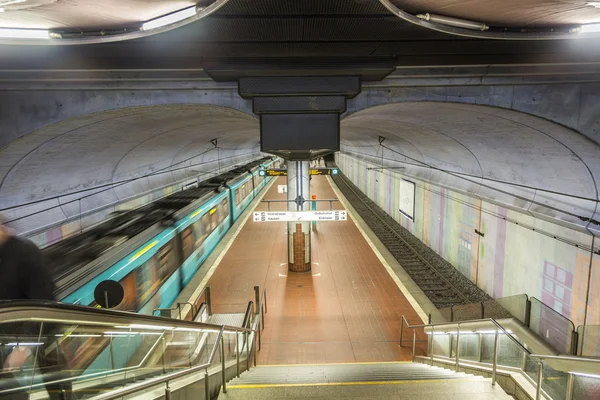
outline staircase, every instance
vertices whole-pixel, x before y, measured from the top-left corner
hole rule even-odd
[[[439,400],[462,399],[466,400],[511,399],[500,387],[490,385],[492,380],[463,373],[456,373],[445,369],[409,362],[390,363],[338,364],[283,366],[261,366],[254,368],[228,383],[226,393],[220,391],[219,400],[255,400],[293,398],[334,398],[339,399],[350,398],[354,400],[363,399],[426,399]]]

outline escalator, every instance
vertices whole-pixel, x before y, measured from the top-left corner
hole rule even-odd
[[[105,399],[120,398],[127,392],[157,391],[163,396],[174,387],[185,390],[180,381],[198,385],[202,380],[209,398],[218,393],[223,380],[231,379],[250,366],[256,332],[249,323],[247,328],[187,321],[57,303],[24,302],[0,303],[0,360],[5,367],[0,373],[0,399],[66,399]],[[19,358],[26,358],[23,363],[15,362]]]

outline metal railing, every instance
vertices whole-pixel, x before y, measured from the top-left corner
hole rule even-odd
[[[454,367],[457,372],[461,363],[460,349],[461,327],[469,326],[484,327],[486,323],[492,325],[494,329],[481,332],[469,332],[478,334],[479,362],[481,362],[481,351],[483,336],[494,334],[491,364],[491,373],[492,385],[496,384],[498,361],[498,342],[501,334],[508,338],[523,353],[521,365],[517,369],[529,379],[536,386],[536,400],[541,400],[543,393],[544,365],[550,365],[554,370],[568,374],[566,385],[565,400],[571,400],[573,396],[574,379],[576,375],[581,375],[600,379],[600,375],[588,375],[591,373],[600,371],[600,359],[561,355],[532,353],[523,343],[516,338],[516,334],[506,329],[497,321],[491,318],[456,322],[452,323],[423,324],[413,325],[409,324],[406,318],[402,315],[400,331],[400,346],[403,347],[404,326],[413,330],[412,345],[412,361],[414,362],[416,357],[417,329],[422,329],[428,335],[426,355],[430,364],[434,366],[435,348],[435,335],[456,335],[456,342],[454,348]],[[527,357],[537,360],[537,375],[535,381],[526,373]],[[547,347],[541,340],[532,336],[529,340],[538,341],[539,348]],[[450,346],[448,360],[452,359],[452,340],[449,340]],[[463,360],[463,365],[471,360]],[[462,335],[467,333],[463,330]]]
[[[112,400],[165,383],[165,396],[168,400],[171,395],[169,385],[170,381],[204,370],[205,374],[204,378],[205,392],[209,394],[209,376],[208,369],[212,366],[217,350],[220,349],[222,384],[222,390],[226,393],[226,364],[224,339],[226,335],[235,335],[237,372],[239,377],[240,365],[240,355],[246,347],[247,355],[247,368],[250,369],[250,358],[254,357],[254,366],[257,362],[257,330],[250,327],[238,327],[223,325],[217,325],[143,315],[125,312],[46,302],[17,302],[10,304],[0,304],[0,328],[15,330],[10,335],[17,337],[16,344],[12,344],[12,352],[20,346],[36,346],[32,371],[36,370],[38,352],[45,350],[41,341],[48,337],[48,343],[55,343],[58,337],[74,340],[79,337],[93,338],[108,337],[124,338],[133,336],[144,337],[148,335],[156,335],[160,337],[156,344],[166,335],[170,335],[172,340],[182,335],[197,345],[203,336],[208,350],[208,335],[218,334],[206,361],[192,366],[192,353],[188,354],[191,363],[182,370],[173,372],[167,371],[163,364],[162,375],[94,396],[94,400]],[[14,393],[24,390],[29,391],[43,387],[54,382],[74,382],[83,378],[93,378],[93,375],[80,375],[49,382],[44,374],[43,382],[35,381],[32,374],[29,385],[0,390],[1,393]],[[28,336],[19,331],[24,323],[39,328],[39,333],[31,329]],[[38,343],[24,342],[30,337],[37,337]],[[244,345],[240,350],[240,339],[242,335],[246,338]],[[117,372],[108,368],[102,376]],[[176,361],[171,368],[184,368]],[[154,345],[150,348],[159,351],[161,346]],[[48,334],[48,326],[54,326],[52,333]],[[161,358],[165,363],[165,353]],[[140,364],[144,363],[148,354]],[[254,344],[250,345],[252,337]],[[161,349],[165,351],[164,344]]]

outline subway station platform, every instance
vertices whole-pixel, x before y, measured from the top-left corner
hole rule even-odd
[[[208,282],[212,293],[213,313],[243,313],[249,301],[254,299],[253,285],[266,288],[268,311],[262,336],[262,347],[258,359],[258,364],[293,364],[406,361],[411,359],[411,349],[399,347],[399,329],[402,314],[413,323],[420,323],[420,319],[349,215],[349,221],[317,223],[312,234],[312,271],[305,273],[288,272],[286,222],[254,222],[249,218],[229,248]],[[318,199],[338,199],[328,178],[314,176],[311,182],[311,195],[316,195]],[[278,186],[286,184],[286,178],[278,178],[264,195],[264,200],[286,200],[286,193],[278,193]],[[271,203],[271,210],[285,210],[286,203]],[[422,341],[418,345],[417,354],[425,354],[425,345]],[[318,209],[329,209],[329,202],[318,203]],[[261,201],[255,210],[266,210],[268,205]],[[333,209],[344,208],[339,202],[333,202]]]

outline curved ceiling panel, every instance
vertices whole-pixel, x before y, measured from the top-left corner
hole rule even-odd
[[[508,110],[484,106],[449,103],[425,102],[421,103],[400,103],[378,106],[355,113],[343,120],[341,130],[342,150],[374,163],[416,178],[450,188],[546,218],[580,226],[587,226],[587,222],[578,217],[591,218],[595,215],[600,179],[600,146],[574,131],[540,118]]]
[[[600,22],[600,9],[590,5],[586,1],[574,0],[505,0],[501,1],[493,0],[392,0],[393,4],[400,8],[413,14],[424,13],[430,13],[483,22],[499,26],[516,27],[538,26],[543,27],[562,25],[574,25]]]
[[[239,111],[210,105],[163,105],[121,109],[74,118],[36,131],[12,143],[0,151],[0,204],[5,208],[30,203],[34,204],[7,211],[10,220],[84,196],[82,207],[84,212],[179,181],[188,177],[203,175],[208,177],[239,162],[259,155],[259,128],[257,119]],[[56,214],[46,225],[79,212],[79,204],[69,203],[52,212]],[[15,226],[21,231],[29,229],[33,222],[20,220]],[[110,185],[116,182],[125,183],[108,190],[103,185]],[[218,149],[210,142],[217,138]]]

